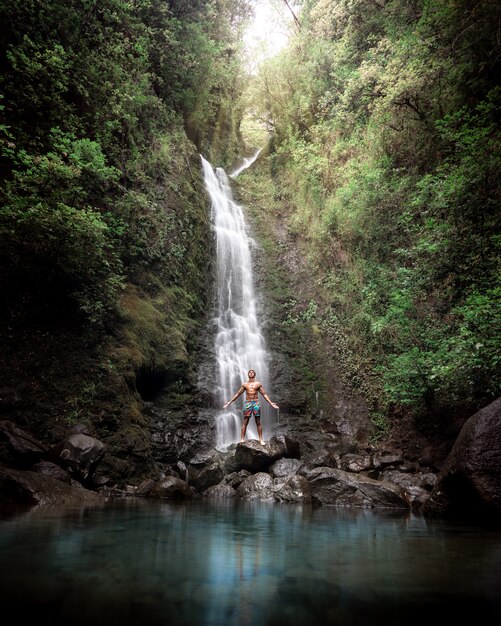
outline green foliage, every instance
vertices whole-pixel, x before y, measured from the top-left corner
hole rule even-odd
[[[186,137],[185,128],[200,150],[225,132],[226,124],[236,128],[240,36],[250,8],[246,0],[187,1],[167,3],[160,0],[83,2],[55,0],[44,2],[0,2],[0,16],[3,26],[0,41],[5,54],[0,61],[0,88],[2,95],[0,130],[0,151],[2,260],[6,269],[1,281],[18,315],[31,288],[30,305],[49,307],[52,300],[60,314],[79,313],[97,325],[116,313],[122,287],[127,280],[139,281],[152,270],[162,279],[196,292],[203,290],[201,241],[205,241],[207,223],[201,190],[198,155]],[[233,156],[237,139],[235,132],[225,140],[219,138],[210,156],[228,160]]]
[[[384,427],[389,411],[401,408],[418,415],[466,405],[477,407],[498,395],[499,313],[499,259],[498,238],[501,160],[499,124],[500,91],[494,77],[499,70],[499,5],[491,0],[465,4],[457,0],[409,3],[401,0],[383,3],[311,1],[302,4],[301,31],[284,52],[264,66],[250,91],[255,109],[274,132],[271,160],[277,195],[284,203],[289,230],[307,239],[323,297],[332,305],[322,314],[321,325],[335,334],[341,353],[348,344],[353,375],[346,375],[367,395],[377,422]],[[286,324],[299,323],[299,315],[292,306],[286,317]]]

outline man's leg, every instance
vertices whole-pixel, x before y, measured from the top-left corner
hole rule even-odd
[[[259,418],[256,414],[255,418],[258,434],[260,443],[263,444],[264,444],[263,438],[262,425],[261,427],[260,416]]]
[[[244,417],[243,423],[241,429],[241,440],[239,441],[243,442],[244,440],[247,427],[250,417]]]

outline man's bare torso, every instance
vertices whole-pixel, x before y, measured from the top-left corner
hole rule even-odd
[[[245,390],[246,394],[246,401],[258,401],[258,395],[260,390],[264,396],[264,391],[260,382],[254,381],[256,382],[247,382],[242,384],[242,386]]]

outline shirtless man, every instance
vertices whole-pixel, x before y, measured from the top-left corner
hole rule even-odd
[[[256,372],[251,369],[248,373],[248,381],[242,384],[231,400],[225,403],[223,408],[226,408],[243,393],[246,392],[246,400],[244,404],[243,413],[244,418],[241,430],[241,442],[243,442],[249,421],[252,414],[254,414],[259,437],[260,443],[264,445],[261,422],[260,421],[261,411],[258,394],[261,393],[263,396],[273,408],[278,409],[278,405],[272,402],[268,396],[261,383],[255,380]]]

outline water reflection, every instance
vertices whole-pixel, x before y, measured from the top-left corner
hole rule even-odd
[[[456,624],[501,617],[501,537],[499,531],[442,522],[430,522],[412,515],[397,513],[377,514],[369,510],[322,508],[262,503],[185,504],[118,501],[101,508],[62,510],[43,508],[0,520],[0,599],[4,611],[14,610],[19,618],[46,618],[57,624],[158,624],[214,626],[231,625],[300,626],[315,623],[340,626],[374,624],[397,625],[422,623],[443,608]]]

